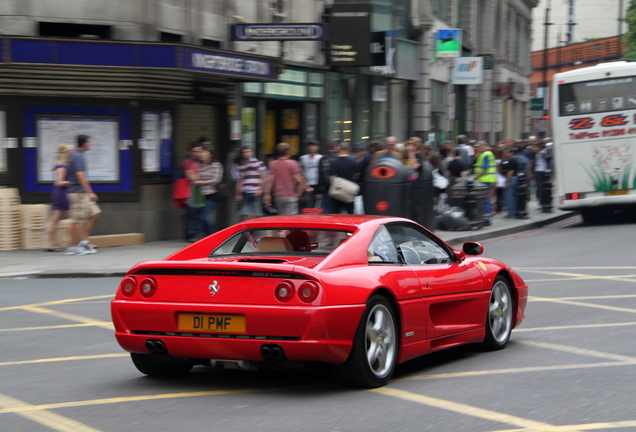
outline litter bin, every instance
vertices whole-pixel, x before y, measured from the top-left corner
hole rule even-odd
[[[483,225],[485,198],[487,192],[487,188],[474,180],[462,178],[457,180],[448,190],[448,202],[451,207],[460,207],[465,211],[473,229],[480,229]],[[469,199],[466,199],[467,193],[470,188],[474,194],[474,198],[472,193],[468,193]]]
[[[410,217],[409,205],[410,199],[410,184],[406,167],[399,160],[391,158],[383,158],[372,163],[368,166],[364,174],[364,208],[365,214],[372,215],[392,216],[399,217]]]

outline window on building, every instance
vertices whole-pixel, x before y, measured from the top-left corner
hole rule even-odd
[[[39,36],[50,37],[85,38],[106,39],[111,39],[111,26],[103,25],[75,24],[65,23],[39,22]]]
[[[167,42],[181,42],[182,40],[182,35],[166,32],[160,32],[160,41]]]
[[[450,21],[450,15],[452,2],[445,0],[432,0],[432,10],[434,15],[441,19],[445,21]]]
[[[206,47],[215,48],[221,48],[221,43],[220,41],[205,39],[201,39],[201,45]]]

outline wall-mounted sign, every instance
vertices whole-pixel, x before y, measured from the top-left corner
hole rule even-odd
[[[483,58],[483,69],[486,70],[492,70],[494,66],[494,58],[492,54],[479,54],[478,56]]]
[[[256,78],[275,78],[273,61],[267,59],[249,58],[239,55],[217,52],[210,52],[193,49],[184,49],[184,68],[196,71],[207,72],[211,72],[228,75]]]
[[[452,84],[461,85],[466,85],[481,84],[483,81],[483,57],[456,57],[455,67],[452,70],[452,76],[451,80]]]
[[[324,26],[321,24],[308,23],[310,24],[240,24],[232,26],[231,34],[232,40],[243,41],[274,41],[278,40],[282,41],[289,40],[321,40],[326,39]]]
[[[437,32],[436,45],[436,53],[437,57],[459,57],[461,54],[461,29],[442,29]]]
[[[332,65],[351,66],[368,66],[372,64],[371,59],[371,45],[372,41],[371,24],[371,4],[334,4],[332,8],[330,28],[330,62]]]

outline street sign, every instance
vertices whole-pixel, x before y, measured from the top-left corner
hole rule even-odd
[[[461,54],[461,29],[442,29],[437,32],[436,47],[436,51],[437,57],[459,57]]]
[[[303,24],[301,23],[291,24],[242,24],[232,25],[231,32],[232,40],[237,41],[263,41],[322,40],[326,39],[326,33],[323,24],[311,23]]]
[[[456,60],[456,65],[452,70],[451,83],[457,85],[465,85],[482,84],[483,80],[483,57],[458,57]]]
[[[537,119],[536,125],[537,133],[543,133],[547,132],[547,120],[543,119],[539,119],[538,121]]]
[[[493,55],[489,54],[481,54],[477,56],[483,58],[483,69],[486,70],[492,70],[494,66],[494,59]]]
[[[544,111],[544,98],[540,97],[541,98],[532,98],[531,101],[531,110],[534,111]]]
[[[371,4],[333,4],[330,21],[330,64],[344,66],[368,66],[372,65],[371,52],[372,35],[371,30]]]

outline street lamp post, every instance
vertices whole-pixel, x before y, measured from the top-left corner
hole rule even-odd
[[[549,22],[550,4],[550,0],[547,0],[544,25],[545,26],[544,35],[544,42],[543,65],[543,80],[542,87],[543,85],[544,108],[544,117],[547,116],[548,99],[547,67],[548,51],[548,31],[549,27],[552,23]]]

